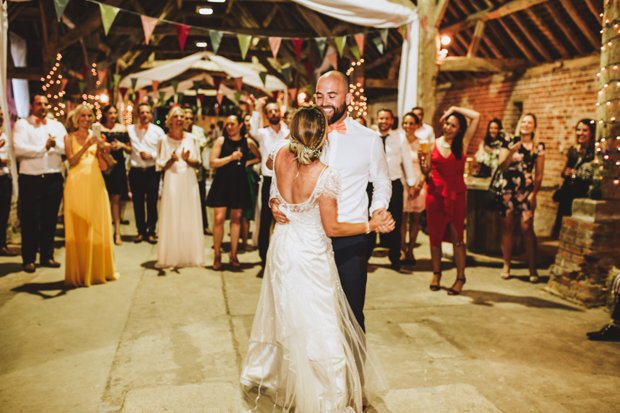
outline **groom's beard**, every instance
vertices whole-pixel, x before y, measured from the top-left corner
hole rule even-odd
[[[336,122],[342,118],[345,113],[347,108],[347,104],[345,100],[342,106],[341,106],[337,108],[333,106],[322,106],[323,109],[330,108],[334,111],[331,117],[328,117],[328,125],[330,125]]]

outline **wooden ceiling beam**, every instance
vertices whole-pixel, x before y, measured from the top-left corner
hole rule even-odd
[[[396,55],[400,55],[402,51],[402,47],[398,47],[398,48],[389,50],[391,51],[386,52],[380,57],[370,62],[365,63],[365,70],[368,71],[376,68],[386,63],[392,59]]]
[[[505,56],[493,41],[488,36],[482,38],[482,42],[492,51],[495,56],[495,58],[502,58]]]
[[[547,62],[552,62],[554,59],[536,37],[533,36],[530,30],[528,30],[522,22],[519,16],[515,15],[509,16],[515,23],[519,29],[527,39],[534,47],[543,57]]]
[[[97,10],[90,15],[87,19],[73,29],[61,36],[58,42],[58,51],[61,51],[86,36],[102,27],[102,22],[100,12]],[[103,2],[107,5],[112,6],[119,6],[123,0],[108,0]]]
[[[580,55],[584,55],[588,53],[581,43],[575,38],[575,34],[564,24],[558,23],[560,29],[568,40],[577,51]],[[551,2],[545,5],[545,6],[551,15],[557,15],[557,11]]]
[[[240,28],[222,27],[213,27],[210,29],[228,32],[233,32],[241,34],[248,34],[261,37],[271,36],[276,37],[298,37],[303,38],[316,36],[316,34],[306,31],[295,31],[295,32],[279,30],[274,30],[261,28],[251,29],[239,27]],[[131,35],[137,33],[144,33],[142,28],[126,26],[112,26],[109,31],[109,35],[116,35],[120,36],[127,35]],[[174,26],[168,24],[156,27],[152,36],[176,36],[176,31]],[[210,32],[206,29],[199,29],[191,27],[189,32],[189,36],[208,36]],[[224,33],[225,37],[228,34]]]
[[[599,6],[602,6],[602,2],[595,0],[585,0],[586,3],[589,9],[599,22],[601,21],[601,17],[600,15],[603,11],[602,7],[599,8]]]
[[[29,80],[38,81],[42,78],[44,73],[43,68],[39,67],[19,67],[17,68],[9,68],[7,71],[7,79],[22,79]]]
[[[387,79],[392,80],[397,79],[398,72],[400,67],[401,55],[397,54],[394,58],[390,66]]]
[[[526,59],[488,59],[477,57],[447,57],[440,66],[439,70],[443,72],[455,72],[462,71],[481,72],[498,73],[503,72],[518,71],[527,69],[531,65]]]
[[[484,34],[485,22],[479,19],[476,23],[472,39],[467,52],[467,57],[475,56],[477,54],[483,34]]]
[[[593,33],[591,29],[579,13],[573,4],[570,0],[560,0],[562,5],[570,17],[573,21],[578,27],[582,33],[588,40],[593,47],[597,50],[601,47],[601,37]]]
[[[398,79],[365,79],[365,89],[374,89],[378,88],[389,89],[398,89]]]
[[[548,27],[544,21],[535,13],[529,9],[525,12],[531,20],[539,27],[541,31],[548,39],[558,51],[562,56],[562,58],[567,59],[571,56],[568,51],[561,42],[557,40],[553,33]]]
[[[272,7],[272,9],[269,14],[265,19],[262,24],[263,29],[265,29],[269,27],[269,26],[280,10],[280,8],[277,4]]]
[[[529,49],[528,46],[523,43],[510,29],[503,20],[499,19],[497,20],[509,36],[517,46],[530,62],[537,62],[536,58]]]
[[[450,2],[450,0],[439,0],[436,7],[435,20],[435,27],[438,28],[441,24],[445,15],[447,9]]]
[[[551,0],[513,0],[508,2],[507,2],[498,7],[491,7],[469,15],[462,21],[441,29],[441,34],[448,33],[455,33],[463,30],[475,24],[476,20],[481,20],[486,21],[499,19],[514,13],[546,2]]]
[[[493,27],[494,23],[492,22],[488,22],[485,30],[489,33],[491,38],[495,39],[499,43],[499,47],[505,50],[508,55],[515,55],[519,52],[507,41],[504,35],[500,35],[498,31]]]

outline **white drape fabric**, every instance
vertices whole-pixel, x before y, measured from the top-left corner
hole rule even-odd
[[[8,57],[7,53],[8,45],[8,28],[9,24],[8,15],[8,2],[2,2],[0,10],[0,50],[2,51],[0,57],[0,107],[4,115],[5,121],[2,129],[7,138],[6,145],[10,145],[11,163],[11,172],[13,184],[13,195],[17,198],[18,194],[17,175],[16,164],[13,149],[12,151],[11,126],[9,108],[7,98],[8,85],[7,72]]]
[[[293,1],[310,9],[350,23],[377,28],[395,28],[407,23],[408,32],[407,38],[403,44],[399,77],[398,102],[398,114],[399,118],[417,104],[418,64],[419,40],[419,23],[417,11],[410,0],[293,0]]]
[[[258,72],[246,66],[239,64],[221,56],[208,52],[210,60],[218,64],[224,72],[235,78],[239,77],[243,77],[243,83],[253,87],[271,92],[279,90],[286,91],[288,86],[274,76],[268,75],[264,86],[263,83]]]
[[[12,79],[12,88],[17,114],[21,118],[29,117],[29,92],[28,81],[24,79]],[[27,51],[27,47],[26,40],[13,32],[9,32],[11,47],[11,54],[15,67],[26,67],[27,65],[26,59]]]
[[[207,52],[199,52],[186,57],[155,68],[132,74],[127,76],[120,81],[119,86],[131,88],[131,78],[138,78],[135,88],[137,90],[151,85],[153,81],[159,81],[160,82],[172,79],[188,70],[195,62],[207,56]]]

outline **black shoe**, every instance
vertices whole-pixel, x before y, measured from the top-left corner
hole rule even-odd
[[[390,267],[393,270],[399,272],[401,271],[401,266],[400,262],[395,262],[391,264]]]
[[[137,235],[134,239],[134,243],[141,243],[144,239],[144,235],[141,234]]]
[[[34,273],[36,269],[35,264],[33,263],[24,263],[23,266],[23,270],[28,273]]]
[[[436,274],[438,277],[437,284],[430,284],[429,289],[432,291],[439,291],[441,288],[440,284],[441,280],[441,276],[442,276],[441,272],[435,272],[433,273],[434,277]]]
[[[591,332],[587,333],[589,340],[596,341],[603,341],[620,342],[620,327],[613,324],[608,324],[599,331],[595,332]]]
[[[121,225],[129,225],[130,223],[130,221],[128,220],[120,220]]]
[[[5,247],[0,248],[0,256],[15,256],[18,254],[14,252],[13,251],[9,250],[7,246],[3,246]]]
[[[463,287],[466,282],[466,278],[457,278],[455,282],[451,288],[449,288],[447,294],[453,296],[460,295]],[[457,290],[455,287],[460,283],[460,288]]]
[[[41,266],[53,268],[58,268],[62,265],[52,259],[48,259],[46,260],[42,260],[40,263]]]

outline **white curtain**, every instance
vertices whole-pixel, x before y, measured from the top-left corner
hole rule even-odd
[[[207,55],[207,52],[199,52],[189,56],[155,68],[132,74],[123,78],[118,86],[131,88],[131,78],[135,78],[138,79],[135,87],[136,90],[152,85],[152,80],[162,82],[173,78],[188,70],[195,62],[203,58]]]
[[[221,56],[216,55],[211,52],[207,52],[211,61],[217,63],[220,68],[229,75],[234,78],[241,77],[243,78],[243,83],[269,92],[281,90],[286,91],[288,86],[274,76],[267,75],[265,86],[260,78],[259,72],[244,65],[232,61]]]
[[[17,173],[15,160],[12,149],[11,130],[11,126],[7,96],[8,87],[7,68],[8,59],[7,52],[8,40],[7,42],[9,20],[8,19],[8,2],[2,2],[0,12],[0,48],[1,52],[0,59],[0,107],[4,115],[3,131],[6,135],[6,145],[10,145],[11,149],[11,172],[13,184],[13,193],[16,198],[18,196]]]
[[[292,0],[295,2],[317,12],[351,23],[369,27],[382,28],[396,28],[404,24],[408,24],[408,35],[403,45],[399,78],[398,101],[398,112],[399,118],[417,104],[417,100],[419,33],[419,22],[417,12],[410,0]]]
[[[23,79],[12,79],[12,88],[17,114],[21,118],[29,117],[29,92],[28,81]],[[15,67],[26,67],[27,65],[26,59],[27,49],[26,40],[13,32],[9,32],[11,48],[11,54]]]

